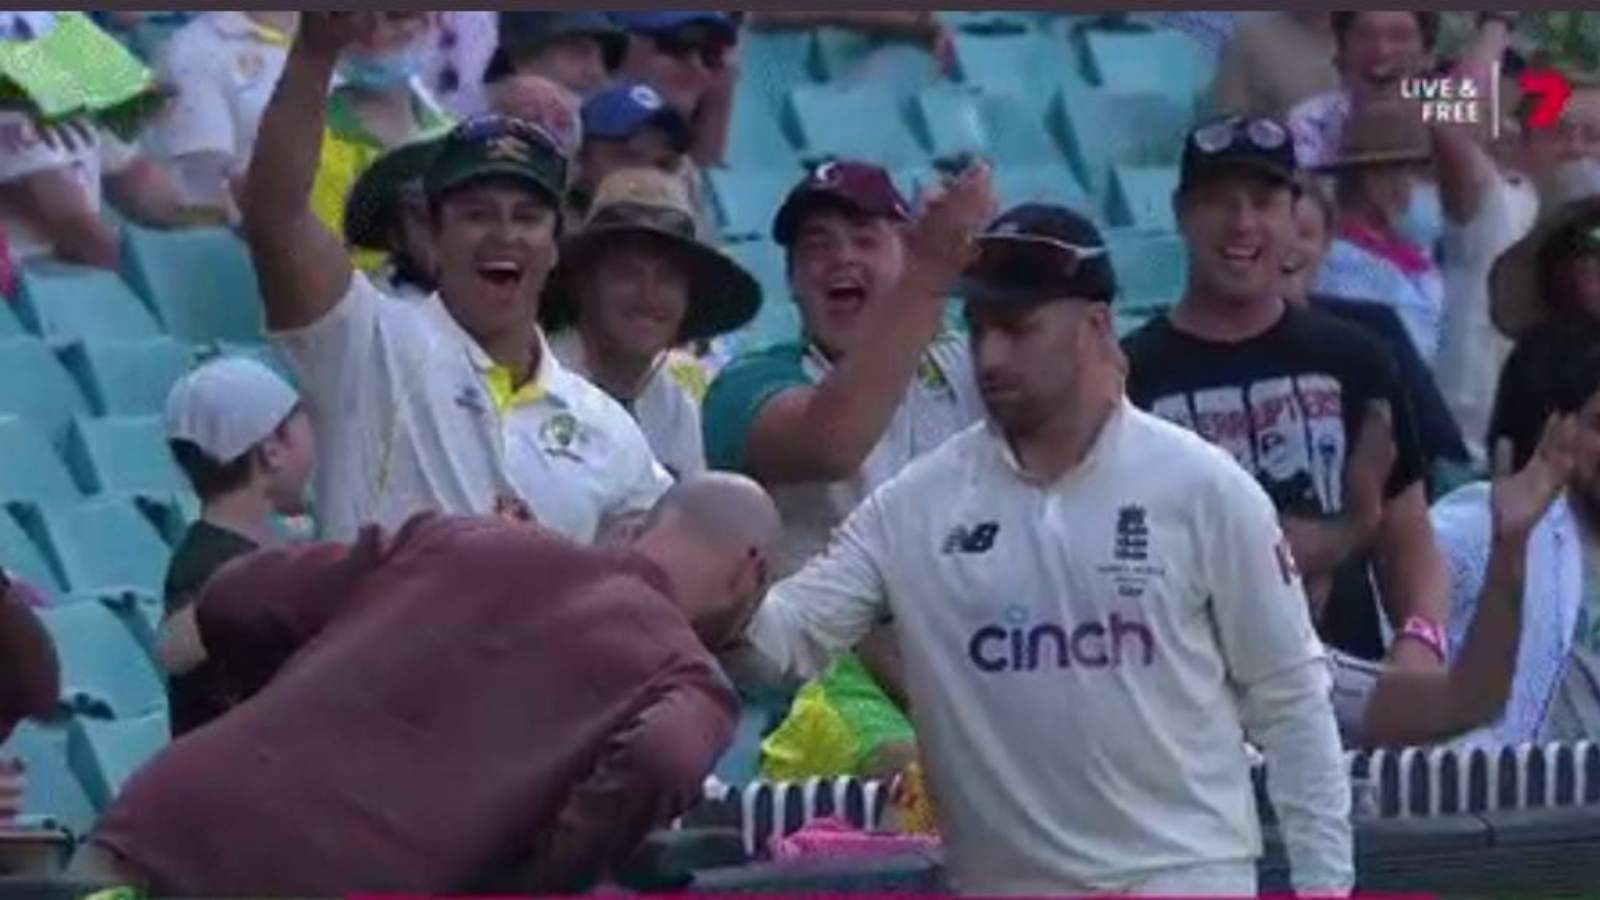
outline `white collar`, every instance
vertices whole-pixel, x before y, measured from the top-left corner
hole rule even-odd
[[[1056,489],[1076,483],[1093,472],[1105,459],[1114,455],[1121,435],[1130,417],[1137,412],[1125,394],[1114,407],[1082,460],[1049,483],[1025,469],[1017,458],[1009,441],[992,418],[985,417],[984,429],[1002,464],[1015,477],[1031,485],[1051,489]]]

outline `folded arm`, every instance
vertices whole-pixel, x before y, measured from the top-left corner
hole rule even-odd
[[[580,892],[615,872],[651,830],[665,824],[702,799],[704,780],[730,740],[735,716],[734,697],[707,671],[696,671],[675,683],[611,737],[593,770],[569,795],[552,825],[542,836],[535,855],[534,879],[540,892]]]

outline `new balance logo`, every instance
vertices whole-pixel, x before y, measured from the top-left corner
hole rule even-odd
[[[993,522],[985,522],[971,527],[957,526],[952,530],[943,543],[942,553],[947,555],[956,554],[983,554],[992,549],[1000,526]]]
[[[1119,510],[1115,538],[1114,555],[1117,560],[1128,562],[1141,562],[1148,560],[1149,530],[1146,521],[1146,510],[1138,506],[1126,506]]]

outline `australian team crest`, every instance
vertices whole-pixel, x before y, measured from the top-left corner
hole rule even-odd
[[[563,411],[555,414],[548,419],[541,428],[539,435],[540,443],[545,452],[582,461],[577,449],[581,443],[580,426],[575,416],[569,412]]]

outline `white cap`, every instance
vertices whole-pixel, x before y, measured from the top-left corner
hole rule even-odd
[[[166,412],[166,427],[169,439],[190,441],[220,464],[231,463],[265,439],[287,419],[300,401],[297,392],[270,368],[254,360],[240,357],[225,357],[209,362],[189,373],[174,384],[168,396]]]

